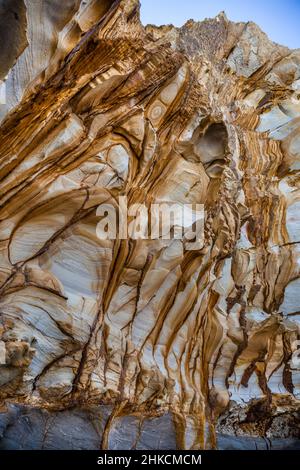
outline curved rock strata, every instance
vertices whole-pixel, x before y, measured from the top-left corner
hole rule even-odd
[[[300,162],[300,50],[291,50],[272,43],[254,23],[233,23],[223,14],[200,23],[189,21],[182,28],[143,26],[139,18],[139,3],[135,0],[44,1],[27,0],[1,3],[11,21],[18,21],[17,34],[12,44],[9,31],[1,71],[7,100],[0,105],[1,121],[0,133],[0,448],[168,448],[191,449],[214,448],[296,448],[299,437],[300,360],[296,354],[299,348],[300,210],[299,174]],[[186,240],[102,240],[97,237],[97,207],[106,202],[120,210],[118,196],[127,196],[129,204],[168,202],[205,205],[204,244],[199,250],[187,251]],[[68,422],[69,442],[59,437]],[[45,441],[45,427],[50,418],[52,428]],[[27,426],[36,433],[23,441]],[[16,2],[21,14],[10,15]]]

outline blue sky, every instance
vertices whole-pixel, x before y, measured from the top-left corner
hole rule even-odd
[[[141,15],[143,24],[152,23],[158,25],[171,23],[177,26],[184,24],[187,20],[191,18],[197,21],[203,20],[204,18],[216,16],[220,11],[224,10],[229,18],[234,21],[254,21],[264,30],[273,41],[294,48],[300,48],[300,0],[189,0],[140,0],[141,4]]]

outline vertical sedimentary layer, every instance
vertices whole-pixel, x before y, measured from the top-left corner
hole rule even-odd
[[[191,449],[214,448],[296,448],[300,433],[300,363],[297,353],[300,343],[299,266],[300,218],[299,174],[300,150],[300,50],[293,51],[271,42],[254,23],[233,23],[223,14],[200,23],[189,21],[182,28],[143,26],[139,18],[139,3],[135,0],[44,1],[28,0],[0,3],[4,15],[17,23],[16,35],[11,42],[11,28],[0,27],[6,39],[1,68],[6,101],[0,105],[0,431],[0,448],[170,448]],[[97,208],[101,203],[112,204],[120,213],[119,196],[126,196],[129,204],[143,204],[149,209],[154,203],[203,204],[205,209],[204,243],[195,251],[187,250],[187,240],[143,239],[103,240],[97,236]],[[66,425],[71,431],[67,440],[62,439]],[[26,426],[36,431],[30,436]]]

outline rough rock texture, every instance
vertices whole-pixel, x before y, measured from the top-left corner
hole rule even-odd
[[[299,181],[300,155],[300,50],[292,51],[271,42],[254,23],[231,23],[223,13],[214,19],[197,23],[190,21],[181,28],[142,26],[139,19],[139,3],[135,0],[102,1],[2,0],[1,13],[14,28],[0,26],[6,48],[1,53],[1,75],[7,103],[1,105],[0,159],[0,448],[39,448],[155,448],[298,448],[300,433],[300,367],[296,357],[299,344],[300,232],[300,204]],[[101,240],[96,236],[97,206],[105,201],[117,207],[119,195],[127,195],[129,203],[177,202],[205,204],[205,245],[197,251],[187,251],[185,240]]]

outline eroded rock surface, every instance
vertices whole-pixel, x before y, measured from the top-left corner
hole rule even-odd
[[[300,364],[296,353],[299,346],[300,228],[299,164],[300,160],[300,51],[273,44],[254,23],[233,23],[223,14],[200,23],[190,21],[181,28],[141,26],[137,0],[44,1],[26,0],[18,2],[2,2],[0,7],[19,24],[13,44],[8,33],[3,74],[7,102],[0,105],[2,121],[0,132],[0,321],[0,448],[187,448],[296,448],[299,437]],[[125,196],[132,203],[176,202],[180,204],[205,204],[205,232],[203,248],[187,251],[186,240],[101,240],[96,234],[98,205],[107,202],[118,209],[118,196]],[[17,3],[21,13],[12,16]]]

